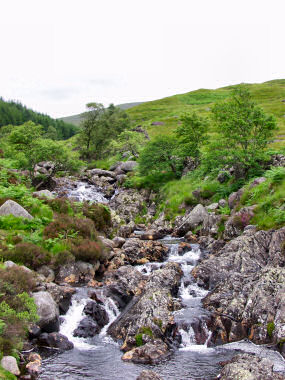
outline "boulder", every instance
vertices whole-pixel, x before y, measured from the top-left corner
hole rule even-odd
[[[61,266],[59,272],[57,273],[55,281],[59,284],[85,284],[92,280],[93,280],[96,271],[100,265],[99,261],[95,266],[89,263],[79,261],[77,262],[68,264]]]
[[[40,326],[42,331],[49,333],[56,331],[59,331],[59,310],[57,305],[50,294],[46,291],[42,291],[33,293],[33,297],[37,308],[37,313],[39,317],[38,325]]]
[[[213,203],[211,204],[207,206],[206,205],[206,209],[208,212],[212,212],[218,209],[219,207],[219,203]]]
[[[99,327],[100,328],[104,327],[109,322],[109,318],[107,313],[105,309],[100,305],[97,303],[93,301],[89,301],[84,308],[83,311],[86,315],[93,319]]]
[[[96,175],[96,176],[100,177],[104,176],[102,177],[110,177],[115,179],[116,178],[115,174],[111,171],[109,171],[101,169],[96,168],[88,171],[87,170],[87,174],[88,174],[92,176]]]
[[[33,192],[33,196],[37,197],[42,198],[54,199],[55,198],[54,194],[50,191],[46,189],[45,190],[41,190],[39,191]]]
[[[166,257],[169,251],[169,247],[160,242],[151,240],[145,241],[141,240],[137,238],[131,238],[126,241],[122,248],[122,251],[125,256],[125,261],[132,265],[143,264],[147,262],[162,262]]]
[[[269,359],[265,358],[261,358],[257,356],[250,354],[241,354],[236,356],[228,362],[221,364],[224,366],[219,376],[219,380],[237,380],[235,379],[244,380],[285,380],[285,376],[280,373],[273,372],[273,363]]]
[[[120,217],[122,219],[127,223],[133,221],[136,216],[139,215],[143,207],[144,201],[143,197],[137,190],[133,189],[121,189],[111,200],[109,204],[110,208],[116,211],[116,212]]]
[[[37,273],[44,276],[46,281],[49,282],[53,282],[55,278],[55,274],[53,270],[50,267],[46,266],[41,266],[37,271]]]
[[[28,213],[24,208],[14,201],[12,200],[7,200],[0,208],[0,216],[12,215],[16,217],[22,217],[28,219],[33,219],[33,216]]]
[[[179,221],[179,225],[177,225],[176,232],[179,236],[183,236],[186,232],[191,231],[203,223],[205,218],[208,216],[208,213],[204,206],[200,204],[197,204],[191,212],[187,214]]]
[[[54,283],[50,282],[46,284],[46,290],[50,293],[57,305],[58,305],[60,314],[66,314],[71,304],[72,295],[76,292],[76,289],[73,287],[65,285],[58,285]]]
[[[15,357],[11,356],[4,356],[1,361],[0,364],[5,370],[10,372],[11,373],[16,376],[18,376],[20,375],[20,371]]]
[[[160,340],[156,340],[151,343],[147,343],[142,346],[134,348],[123,355],[122,358],[123,361],[130,361],[134,363],[141,364],[149,364],[154,365],[169,357],[170,353],[168,347],[165,343]]]
[[[228,204],[231,210],[232,209],[238,204],[244,191],[243,187],[242,189],[240,189],[236,192],[231,193],[228,200]]]
[[[136,161],[125,161],[127,162],[123,162],[120,166],[120,169],[125,172],[130,172],[134,170],[137,165],[138,165]]]
[[[228,206],[228,202],[224,199],[220,199],[218,203],[220,205],[218,206],[223,208],[227,206]]]
[[[39,337],[37,341],[38,345],[51,348],[55,348],[61,351],[65,351],[68,350],[73,349],[74,346],[73,343],[69,341],[67,337],[57,332],[52,332],[54,333],[42,333]]]
[[[164,380],[158,374],[153,371],[149,370],[143,370],[137,378],[136,380]]]
[[[122,237],[116,237],[113,239],[114,247],[115,248],[121,248],[124,244],[127,241]]]
[[[166,342],[174,341],[177,337],[176,330],[176,325],[173,314],[174,306],[174,298],[177,294],[183,272],[178,263],[167,263],[162,269],[158,269],[151,273],[147,279],[141,293],[133,297],[127,306],[116,320],[108,327],[108,332],[115,340],[123,339],[124,343],[122,347],[123,351],[128,351],[136,346],[136,338],[140,333],[142,338],[146,334],[149,340],[155,345],[155,340],[162,340]]]
[[[164,235],[160,232],[156,230],[147,230],[149,231],[145,231],[144,233],[140,235],[140,239],[143,240],[157,240],[163,238]]]
[[[229,240],[234,238],[242,234],[243,231],[246,226],[249,225],[250,221],[254,215],[254,210],[257,206],[248,206],[250,207],[245,207],[241,209],[241,210],[237,212],[233,212],[228,220],[225,224],[225,229],[223,235],[224,239]]]
[[[28,363],[27,363],[25,368],[28,373],[32,378],[36,378],[39,376],[41,369],[42,360],[40,355],[36,353],[31,353],[28,358]]]
[[[73,335],[76,337],[80,337],[84,338],[93,337],[100,332],[100,328],[96,322],[91,318],[89,317],[84,317],[79,323],[78,327],[74,330]]]

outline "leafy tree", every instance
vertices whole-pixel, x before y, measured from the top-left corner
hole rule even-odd
[[[191,114],[185,113],[180,119],[182,123],[175,131],[176,135],[179,139],[179,148],[181,156],[190,156],[196,159],[199,159],[201,152],[200,150],[202,145],[206,142],[207,138],[206,134],[208,125],[208,120],[198,115],[195,112]]]
[[[206,158],[211,158],[214,166],[223,166],[226,164],[234,166],[239,176],[248,174],[249,170],[257,166],[259,161],[263,159],[265,149],[272,137],[274,132],[277,128],[277,123],[272,115],[268,115],[252,101],[250,93],[246,87],[241,86],[234,90],[232,97],[228,100],[215,105],[212,110],[216,128],[217,135],[208,146]]]
[[[102,158],[111,140],[117,137],[122,131],[130,126],[130,121],[128,115],[122,110],[112,104],[106,109],[104,108],[102,104],[94,103],[89,103],[87,106],[88,110],[84,115],[84,119],[82,123],[82,129],[78,139],[79,145],[83,145],[83,149],[81,149],[82,155],[88,158],[92,157],[96,159]]]
[[[50,174],[50,176],[61,170],[76,170],[80,164],[78,160],[67,151],[61,143],[53,140],[42,138],[43,132],[42,126],[34,124],[33,122],[28,122],[20,126],[15,126],[8,137],[8,141],[14,149],[13,157],[17,157],[21,168],[29,171],[30,179],[33,180],[35,175],[35,168],[37,164],[42,161],[53,161],[53,169]]]
[[[138,157],[140,151],[146,143],[146,139],[144,135],[134,131],[126,130],[119,134],[119,135],[116,140],[112,140],[110,144],[111,149],[114,153],[118,153],[131,152],[131,153],[134,157]]]
[[[161,135],[162,136],[158,136],[147,144],[140,154],[139,159],[139,169],[141,175],[146,175],[153,174],[157,172],[168,171],[172,171],[175,176],[179,177],[182,165],[182,159],[176,155],[177,149],[177,141],[174,137]]]

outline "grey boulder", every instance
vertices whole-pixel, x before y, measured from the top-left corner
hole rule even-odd
[[[28,219],[33,219],[33,216],[28,213],[24,208],[14,201],[12,200],[7,200],[0,208],[0,216],[12,215],[16,217],[22,217]]]

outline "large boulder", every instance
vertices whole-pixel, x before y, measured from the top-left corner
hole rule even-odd
[[[42,190],[34,192],[33,191],[33,196],[37,197],[42,198],[54,199],[55,198],[54,194],[50,191],[46,189]]]
[[[37,341],[38,345],[41,346],[53,348],[56,348],[57,350],[64,351],[68,350],[73,349],[74,346],[73,343],[69,341],[67,337],[57,332],[52,332],[54,333],[42,333],[39,337]]]
[[[16,217],[22,217],[28,219],[33,219],[33,216],[28,213],[24,208],[14,201],[12,200],[7,200],[0,208],[0,216],[12,215]]]
[[[114,173],[115,172],[100,169],[97,168],[87,171],[87,175],[88,174],[92,176],[96,175],[96,176],[100,177],[104,176],[102,177],[109,177],[114,178],[116,177]]]
[[[123,339],[124,343],[121,350],[129,351],[137,346],[137,339],[141,339],[143,344],[146,337],[145,342],[156,344],[154,340],[161,340],[165,343],[174,342],[176,335],[176,325],[173,314],[174,306],[174,298],[177,294],[183,272],[178,263],[168,263],[161,269],[159,269],[150,274],[141,294],[134,296],[130,302],[120,315],[108,328],[108,333],[115,339]]]
[[[136,161],[125,161],[127,162],[123,162],[120,166],[120,169],[125,172],[129,172],[134,170],[137,165],[138,165]]]
[[[104,327],[109,322],[109,318],[107,313],[105,309],[102,306],[97,303],[93,301],[89,301],[86,305],[83,310],[84,313],[95,321],[99,327],[100,328]]]
[[[38,325],[40,326],[42,331],[49,333],[59,331],[59,310],[57,305],[50,294],[46,291],[41,291],[39,292],[33,293],[33,297],[37,308],[37,313],[39,317]]]
[[[272,342],[277,344],[281,342],[284,337],[285,329],[285,260],[284,251],[285,227],[275,231],[261,231],[255,232],[250,230],[227,244],[220,251],[210,255],[195,267],[192,273],[200,284],[212,290],[203,301],[205,308],[214,313],[211,328],[213,332],[211,340],[214,344],[236,341],[246,337],[250,338],[254,343],[265,343]]]
[[[149,364],[154,365],[167,358],[171,355],[170,354],[168,347],[162,340],[157,340],[152,342],[147,343],[139,347],[134,348],[123,355],[122,358],[123,361],[130,361],[134,363],[143,364]],[[158,377],[154,377],[154,379],[161,379]]]
[[[61,266],[59,272],[57,273],[55,281],[59,284],[86,284],[94,278],[96,270],[99,268],[100,264],[98,261],[96,266],[89,263],[79,261],[77,262],[68,264]]]
[[[20,375],[20,371],[15,357],[11,356],[4,356],[1,360],[0,364],[5,370],[10,372],[11,373],[16,376],[18,376]]]
[[[144,199],[142,195],[138,191],[134,189],[125,189],[122,190],[112,198],[109,204],[110,208],[116,211],[116,212],[120,217],[122,219],[127,223],[133,220],[136,216],[140,214],[144,204]]]
[[[93,337],[100,332],[100,328],[96,322],[91,318],[89,317],[85,317],[80,321],[78,326],[77,327],[74,331],[73,334],[75,337],[79,337],[84,338]]]
[[[169,252],[169,248],[165,245],[160,242],[151,240],[144,241],[136,238],[131,238],[126,241],[126,243],[122,246],[122,250],[125,256],[125,259],[129,264],[134,265],[139,264],[143,264],[147,262],[163,262]]]
[[[199,204],[194,207],[194,208],[191,212],[186,214],[182,219],[179,219],[179,221],[176,225],[176,233],[180,236],[182,236],[189,231],[193,231],[194,229],[200,225],[202,225],[206,217],[209,215],[207,211],[203,205]]]
[[[46,290],[50,293],[57,305],[58,305],[60,314],[64,314],[68,311],[69,307],[71,304],[71,300],[72,296],[76,291],[77,290],[73,287],[65,285],[60,286],[52,282],[48,282],[47,284],[46,282]]]
[[[273,363],[266,358],[261,358],[257,356],[249,354],[241,354],[236,356],[230,361],[223,364],[224,366],[219,376],[220,380],[259,380],[285,380],[285,376],[280,373],[273,372]]]

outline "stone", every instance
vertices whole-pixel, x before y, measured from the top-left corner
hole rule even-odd
[[[255,178],[252,182],[250,186],[250,189],[253,188],[266,181],[266,178],[264,177],[258,177],[260,178]]]
[[[158,375],[158,374],[153,371],[149,370],[143,370],[137,378],[136,380],[163,380],[163,378]]]
[[[80,337],[84,338],[93,337],[100,332],[100,328],[96,322],[91,318],[89,317],[84,317],[79,323],[78,327],[74,330],[73,335],[76,337]]]
[[[231,193],[228,199],[228,204],[231,210],[232,209],[238,204],[238,203],[244,191],[244,189],[240,189],[236,192]]]
[[[42,360],[40,355],[36,353],[31,353],[28,358],[28,362],[26,365],[26,370],[31,377],[34,378],[38,377],[40,373],[41,369]]]
[[[218,206],[223,208],[227,206],[228,206],[228,202],[224,199],[220,199],[218,203],[220,205]]]
[[[46,289],[51,295],[54,300],[58,306],[59,307],[59,311],[61,315],[66,314],[71,304],[71,300],[72,296],[76,291],[77,290],[73,287],[65,285],[58,285],[52,282],[48,282],[47,284],[46,282]]]
[[[11,372],[13,375],[18,376],[20,375],[20,371],[16,361],[15,357],[11,356],[4,356],[1,361],[0,364],[5,370]]]
[[[159,126],[164,125],[164,122],[156,121],[154,122],[152,122],[151,125],[155,126]]]
[[[129,238],[123,246],[122,251],[125,256],[125,261],[132,265],[141,264],[140,259],[146,259],[151,262],[162,262],[166,257],[169,251],[169,247],[158,241],[149,240],[145,241],[137,238]]]
[[[57,332],[47,333],[45,332],[40,335],[37,341],[38,345],[53,348],[55,348],[61,351],[65,351],[68,350],[73,349],[74,346],[72,342],[70,342],[66,336]]]
[[[89,301],[84,308],[83,311],[86,315],[92,318],[100,328],[104,327],[109,322],[109,318],[107,313],[105,309],[100,305],[97,303],[93,301]]]
[[[38,273],[44,276],[46,281],[49,282],[53,282],[55,278],[55,274],[53,270],[50,267],[46,266],[42,266],[37,270],[37,274]]]
[[[99,262],[95,265],[94,265],[80,261],[68,264],[61,266],[57,274],[55,279],[56,283],[61,284],[86,284],[94,278],[96,270],[99,268],[100,264]]]
[[[33,192],[33,196],[39,197],[42,198],[54,199],[55,198],[54,194],[50,191],[46,189],[45,190],[41,190],[39,191]]]
[[[0,208],[0,216],[11,215],[12,215],[16,217],[22,217],[28,219],[33,219],[33,216],[28,213],[24,208],[14,201],[12,200],[7,200]]]
[[[136,216],[140,214],[144,204],[144,199],[142,195],[135,189],[122,189],[110,200],[109,207],[114,210],[119,217],[127,223],[132,222]]]
[[[93,176],[95,176],[95,175],[99,177],[110,177],[115,179],[116,178],[115,174],[111,171],[109,171],[101,169],[96,168],[88,171],[87,170],[87,174],[89,174]]]
[[[138,164],[136,161],[125,161],[127,162],[123,162],[120,166],[120,169],[124,172],[129,172],[133,171]]]
[[[163,238],[163,234],[156,230],[149,230],[140,235],[140,239],[143,240],[157,240]]]
[[[179,236],[183,236],[186,232],[191,231],[203,223],[205,218],[208,216],[208,213],[204,206],[200,204],[197,204],[192,211],[184,216],[177,227],[176,226],[176,231]]]
[[[207,206],[206,205],[206,210],[210,212],[211,212],[218,209],[219,207],[219,203],[213,203],[211,204]]]
[[[39,317],[38,325],[39,325],[42,331],[50,333],[50,332],[59,331],[59,310],[57,305],[50,294],[46,291],[42,291],[33,293],[33,297],[37,308],[37,313]]]
[[[114,248],[121,248],[124,244],[126,241],[127,240],[122,237],[117,237],[119,236],[115,237],[113,240],[114,246]]]
[[[123,361],[130,361],[134,363],[141,364],[156,364],[169,357],[170,353],[166,344],[159,340],[157,340],[152,343],[147,343],[142,346],[134,348],[123,355],[122,358]]]

